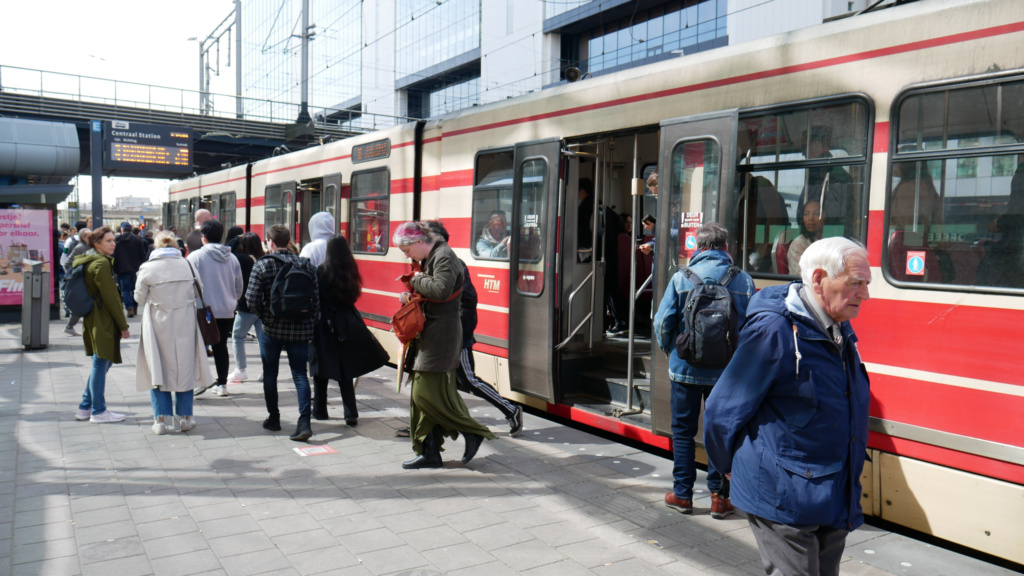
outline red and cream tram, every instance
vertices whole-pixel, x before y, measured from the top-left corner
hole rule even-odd
[[[873,271],[872,298],[854,324],[872,380],[870,459],[863,477],[865,513],[1024,564],[1024,418],[1024,331],[1012,328],[1024,319],[1024,6],[1019,0],[928,0],[835,21],[816,27],[594,78],[173,183],[165,221],[187,231],[195,208],[208,206],[220,218],[260,234],[272,223],[288,224],[303,243],[310,214],[331,211],[356,252],[366,287],[358,306],[379,338],[397,352],[387,321],[398,306],[399,277],[409,265],[389,239],[397,223],[412,219],[440,219],[451,233],[451,244],[469,268],[480,298],[476,353],[477,374],[515,401],[656,446],[669,448],[670,425],[667,359],[650,344],[650,313],[673,272],[687,261],[689,238],[702,221],[716,220],[729,227],[732,256],[763,286],[792,280],[798,272],[789,252],[803,234],[845,235],[866,243]],[[635,231],[614,238],[611,209],[580,213],[578,195],[580,179],[592,181],[596,204],[633,216]],[[631,331],[605,333],[605,301],[614,292],[622,307],[634,309]],[[645,214],[657,216],[653,257],[635,249]],[[657,196],[642,184],[652,170],[661,177]],[[492,214],[505,214],[507,229],[490,228]],[[507,250],[494,249],[494,236],[511,235]],[[809,227],[805,212],[820,216]]]

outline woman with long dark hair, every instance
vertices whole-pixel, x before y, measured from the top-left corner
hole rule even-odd
[[[312,370],[314,382],[312,417],[321,421],[328,418],[327,405],[328,380],[333,379],[339,382],[343,405],[345,422],[350,426],[356,426],[358,417],[353,379],[382,365],[388,358],[381,358],[382,349],[366,328],[355,304],[361,292],[362,281],[357,264],[345,237],[338,235],[327,241],[325,262],[318,267],[319,292],[321,297],[321,318],[314,333],[314,348],[312,356]]]
[[[250,311],[245,298],[245,293],[248,289],[251,273],[256,261],[265,255],[260,238],[256,233],[248,232],[238,237],[234,253],[241,268],[243,280],[243,295],[237,302],[232,333],[234,352],[236,367],[227,378],[228,383],[239,383],[249,378],[247,372],[247,359],[245,349],[245,342],[249,329],[255,326],[256,335],[258,340],[262,332],[262,323],[256,315]]]

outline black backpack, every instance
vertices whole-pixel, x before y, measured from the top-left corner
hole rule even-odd
[[[278,260],[281,264],[271,286],[270,299],[270,313],[274,318],[292,321],[304,321],[312,318],[316,284],[317,280],[315,274],[310,273],[311,266],[307,258],[299,258],[295,261],[280,255],[272,254],[267,256]]]
[[[726,367],[736,350],[738,338],[738,314],[727,286],[740,271],[736,266],[731,266],[717,283],[710,280],[704,281],[688,267],[681,271],[694,286],[688,293],[683,310],[683,326],[676,340],[676,349],[679,357],[698,368],[707,369],[721,369]]]
[[[90,314],[96,304],[100,302],[92,297],[86,285],[85,278],[85,265],[82,264],[72,267],[65,279],[64,291],[62,297],[65,305],[75,316],[84,317]]]

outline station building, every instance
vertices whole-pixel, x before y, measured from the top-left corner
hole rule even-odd
[[[430,117],[616,71],[799,29],[855,14],[868,6],[868,0],[339,0],[328,3],[305,0],[242,0],[242,91],[252,114],[269,112],[257,108],[277,102],[299,102],[302,82],[302,9],[308,4],[308,102],[314,119],[345,121],[364,113],[421,118]]]

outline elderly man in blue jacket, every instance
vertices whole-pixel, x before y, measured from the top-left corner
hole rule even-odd
[[[762,289],[751,301],[735,355],[706,402],[705,443],[711,465],[731,477],[731,499],[736,507],[746,512],[759,549],[766,574],[791,576],[812,575],[837,575],[847,534],[863,523],[860,479],[866,454],[868,430],[869,380],[856,345],[857,338],[849,322],[869,298],[870,266],[863,246],[839,236],[813,242],[799,260],[803,281]]]
[[[665,495],[664,501],[667,506],[685,514],[693,513],[693,491],[696,479],[695,444],[702,400],[706,398],[722,373],[722,369],[699,368],[679,357],[675,344],[679,332],[684,329],[684,306],[694,285],[681,269],[671,279],[654,320],[654,330],[659,346],[669,356],[669,373],[671,381],[671,403],[674,465],[673,470],[673,490]],[[704,281],[721,282],[734,263],[725,248],[727,244],[727,228],[716,222],[707,222],[699,229],[696,240],[698,251],[689,262],[689,268]],[[736,314],[737,326],[742,324],[749,301],[755,290],[754,282],[746,272],[737,271],[727,286]],[[717,519],[724,518],[734,510],[729,500],[728,484],[713,466],[709,466],[707,480],[712,499],[711,516]]]

